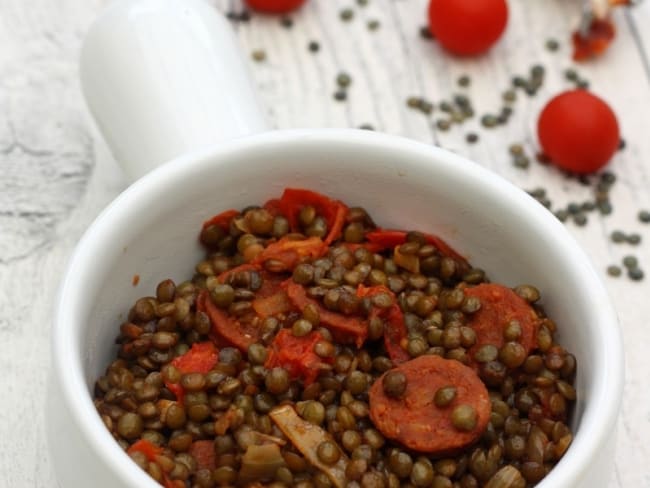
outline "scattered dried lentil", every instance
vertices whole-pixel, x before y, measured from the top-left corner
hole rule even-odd
[[[344,72],[342,72],[337,75],[336,80],[337,85],[342,88],[348,88],[350,85],[352,81],[350,75]]]
[[[434,37],[430,30],[431,29],[427,26],[421,26],[419,30],[420,37],[427,40],[432,40]]]
[[[522,145],[520,144],[513,144],[509,146],[509,151],[511,155],[516,156],[520,156],[524,154],[524,149]]]
[[[347,22],[351,21],[352,20],[354,16],[354,12],[353,10],[349,8],[344,8],[346,9],[341,10],[339,14],[341,20]]]
[[[628,269],[638,267],[638,260],[635,256],[629,255],[628,255],[623,258],[622,262],[624,266]]]
[[[519,88],[523,88],[526,86],[527,82],[525,78],[521,76],[516,76],[512,78],[512,85],[515,87]]]
[[[536,158],[537,162],[543,165],[549,165],[551,162],[550,158],[545,154],[540,152],[536,154]]]
[[[445,119],[438,119],[436,122],[436,126],[439,130],[443,131],[447,131],[449,130],[451,126],[451,122],[449,120]]]
[[[573,220],[575,224],[579,226],[583,226],[586,225],[588,220],[586,215],[582,212],[578,212],[573,215]]]
[[[377,20],[373,20],[375,19],[368,21],[367,26],[367,27],[370,31],[374,31],[378,30],[380,26],[380,22]]]
[[[346,91],[342,90],[338,90],[336,91],[335,91],[333,96],[336,101],[343,101],[347,100],[347,95]]]
[[[257,49],[252,51],[251,55],[253,60],[257,62],[262,62],[266,60],[266,53],[267,52],[262,49]]]
[[[419,108],[419,106],[421,102],[421,98],[413,96],[409,97],[408,97],[406,102],[408,107],[411,108],[415,108],[413,109]]]
[[[502,97],[503,101],[507,103],[511,103],[515,102],[517,97],[515,91],[511,89],[510,89],[503,92]]]
[[[615,265],[611,265],[607,267],[607,271],[608,275],[613,277],[617,277],[621,276],[622,272],[621,268],[619,266]]]
[[[565,78],[569,81],[577,81],[579,78],[578,72],[571,68],[565,70],[564,74]]]
[[[530,73],[532,78],[537,79],[543,78],[545,74],[545,68],[541,65],[533,65],[535,66],[531,67]]]
[[[595,202],[591,201],[584,201],[581,206],[581,210],[586,211],[591,211],[595,210],[596,206]]]
[[[499,122],[497,117],[494,115],[490,114],[486,114],[481,117],[481,123],[484,127],[488,128],[492,128],[497,126]]]
[[[572,214],[576,214],[580,212],[581,210],[581,205],[575,202],[570,202],[567,206],[567,208],[568,212]]]
[[[561,210],[557,210],[554,214],[561,222],[566,222],[567,218],[568,220],[569,215],[568,211],[567,211],[563,209],[559,209]]]
[[[560,47],[559,42],[555,39],[550,39],[546,40],[545,46],[548,51],[553,52],[557,51]]]
[[[535,198],[541,198],[546,196],[546,190],[543,188],[539,187],[532,190],[528,191],[529,194]]]
[[[530,165],[530,160],[528,156],[524,155],[518,155],[514,157],[513,162],[514,166],[518,168],[525,169],[529,167]]]
[[[644,274],[643,270],[637,267],[632,268],[628,269],[628,273],[627,273],[629,278],[634,281],[639,281],[643,279],[644,278]]]
[[[466,134],[466,142],[470,143],[468,144],[473,144],[479,141],[479,135],[475,133],[471,132],[471,133]]]
[[[458,78],[457,83],[460,87],[467,87],[471,84],[471,80],[469,76],[465,75],[463,75]]]
[[[603,200],[605,201],[599,201],[597,204],[599,212],[603,215],[608,215],[612,213],[613,209],[613,208],[611,204],[608,200]]]
[[[612,185],[616,182],[617,178],[615,174],[609,171],[604,171],[601,175],[600,179],[602,183],[606,184],[611,186]]]
[[[637,233],[632,233],[634,234],[627,234],[626,239],[627,243],[634,245],[636,245],[640,244],[641,240],[641,235]]]
[[[646,210],[640,210],[638,214],[638,220],[643,223],[650,223],[650,211]]]
[[[430,102],[422,99],[419,107],[420,111],[427,115],[431,114],[434,108],[433,104]]]

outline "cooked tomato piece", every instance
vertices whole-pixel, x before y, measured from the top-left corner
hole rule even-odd
[[[385,319],[384,334],[384,345],[387,353],[394,364],[399,364],[410,359],[409,355],[402,345],[404,345],[408,335],[404,319],[404,315],[398,303],[394,294],[389,289],[384,286],[379,286],[367,287],[360,285],[357,290],[357,296],[371,298],[379,294],[385,294],[391,297],[393,301],[392,306],[385,308],[381,308],[377,306],[372,306],[369,315],[369,320],[378,317]]]
[[[585,36],[578,29],[572,33],[573,53],[573,59],[576,61],[584,61],[602,55],[607,49],[615,37],[615,29],[611,19],[593,19]]]
[[[212,331],[216,338],[232,346],[236,347],[245,353],[250,345],[258,341],[260,333],[259,329],[249,324],[245,324],[231,316],[225,311],[216,306],[212,301],[207,291],[203,290],[199,294],[196,302],[198,311],[202,311],[208,315],[212,326]]]
[[[299,215],[302,208],[306,206],[312,206],[316,210],[317,214],[322,216],[327,222],[328,233],[324,240],[325,245],[330,244],[340,237],[348,210],[347,206],[341,202],[330,198],[319,193],[302,189],[286,188],[281,197],[279,203],[279,207],[282,213],[287,217],[292,231],[299,231]]]
[[[318,308],[320,319],[320,324],[332,332],[335,339],[341,342],[353,342],[360,348],[366,340],[368,331],[366,322],[360,318],[355,316],[346,316],[326,309],[316,300],[308,297],[305,288],[289,278],[283,285],[291,302],[301,312],[309,303]]]
[[[310,237],[310,238],[298,240],[283,238],[276,242],[270,244],[254,259],[253,263],[263,263],[268,260],[272,259],[282,262],[286,271],[292,271],[303,259],[308,258],[315,259],[321,257],[326,254],[328,249],[326,244],[319,237]]]

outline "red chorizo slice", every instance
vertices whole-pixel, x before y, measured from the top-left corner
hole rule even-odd
[[[384,436],[396,441],[413,450],[426,453],[444,455],[453,453],[475,442],[486,429],[490,417],[491,407],[487,389],[474,371],[456,360],[450,360],[432,355],[425,355],[406,362],[391,370],[375,381],[370,390],[369,397],[371,419]],[[392,372],[402,372],[406,378],[406,388],[399,398],[390,397],[384,390],[384,377]],[[460,406],[469,406],[475,410],[475,426],[470,430],[457,428],[452,421],[452,413]],[[434,399],[438,390],[450,386],[455,387],[455,395],[451,401],[441,408],[437,406]]]
[[[501,348],[505,344],[504,333],[505,329],[510,321],[514,320],[518,321],[521,327],[521,336],[518,342],[523,346],[527,354],[537,347],[537,336],[540,325],[540,319],[532,307],[511,289],[499,284],[487,283],[464,289],[465,297],[477,297],[481,303],[480,309],[474,313],[468,324],[475,332],[477,337],[476,343],[468,351],[471,363],[474,363],[474,355],[481,346],[488,344]]]

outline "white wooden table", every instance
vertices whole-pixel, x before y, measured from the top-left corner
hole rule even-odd
[[[419,27],[424,25],[426,0],[370,0],[365,8],[350,0],[312,0],[294,18],[293,28],[283,27],[278,18],[254,16],[250,22],[233,23],[246,55],[263,46],[268,59],[250,64],[268,118],[275,127],[354,127],[371,123],[376,129],[440,145],[466,155],[526,189],[545,187],[555,208],[593,198],[593,189],[535,162],[526,171],[514,166],[508,153],[509,144],[521,141],[532,156],[535,152],[535,119],[543,102],[570,84],[563,77],[564,69],[571,66],[568,34],[575,24],[579,5],[573,0],[510,0],[511,18],[505,38],[486,56],[479,59],[452,59],[434,43],[420,38]],[[43,411],[48,378],[50,321],[57,286],[74,245],[97,213],[126,186],[125,179],[92,125],[83,102],[77,80],[78,51],[85,31],[107,0],[0,0],[0,486],[10,488],[55,486],[44,438]],[[627,383],[618,438],[616,468],[610,487],[650,487],[650,390],[646,386],[650,364],[650,299],[650,225],[638,222],[637,211],[650,205],[650,2],[631,12],[617,12],[618,38],[603,59],[576,67],[595,91],[609,101],[618,115],[627,147],[616,155],[610,168],[619,178],[610,195],[615,209],[608,217],[591,211],[587,226],[567,225],[600,271],[618,309],[626,343]],[[546,82],[535,98],[520,94],[509,124],[489,131],[481,129],[478,117],[445,133],[434,128],[441,111],[428,117],[405,107],[408,96],[422,96],[437,102],[463,91],[455,83],[460,74],[468,74],[473,81],[466,91],[474,101],[478,115],[501,108],[500,96],[514,74],[525,74],[535,62],[546,66]],[[645,281],[608,277],[606,267],[634,254],[649,273]],[[343,70],[353,77],[347,102],[334,102],[335,76]],[[641,245],[614,244],[608,236],[617,229],[642,235]],[[242,9],[239,0],[214,0],[215,7],[223,11]],[[548,37],[561,40],[561,49],[553,54],[544,48]],[[343,8],[353,8],[354,18],[345,24],[338,16]],[[480,141],[472,146],[464,140],[467,132],[479,132]],[[312,54],[307,47],[311,40],[320,42],[320,51]],[[379,30],[368,30],[368,21],[380,21]]]

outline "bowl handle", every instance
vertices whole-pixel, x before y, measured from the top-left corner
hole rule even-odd
[[[189,151],[212,145],[218,141],[264,131],[267,127],[257,101],[247,70],[228,22],[212,7],[200,0],[119,0],[107,8],[91,27],[83,44],[80,65],[81,84],[88,105],[114,156],[133,181],[163,163]]]

